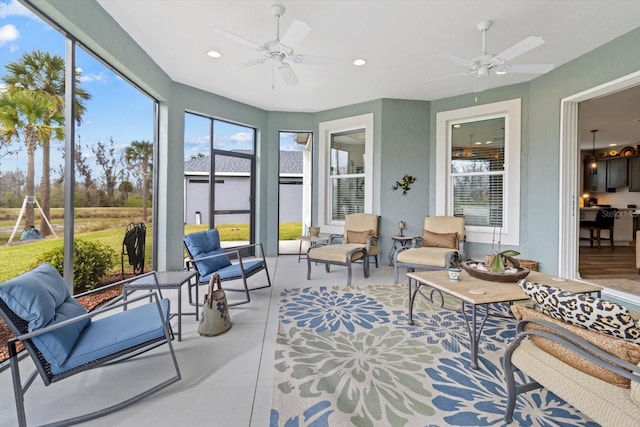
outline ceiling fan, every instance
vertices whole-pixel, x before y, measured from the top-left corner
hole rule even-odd
[[[478,30],[482,33],[482,54],[472,59],[468,59],[451,54],[446,54],[440,55],[452,62],[468,68],[467,72],[460,72],[440,77],[425,81],[425,84],[456,76],[465,75],[475,75],[474,92],[480,92],[488,88],[488,78],[494,69],[496,74],[517,73],[522,73],[543,74],[553,69],[555,65],[549,64],[511,64],[510,61],[527,52],[545,43],[543,38],[534,36],[530,36],[517,43],[498,54],[492,54],[487,52],[486,47],[486,34],[493,22],[489,20],[485,20],[477,25]]]
[[[220,28],[215,28],[214,31],[242,45],[253,49],[261,53],[263,57],[236,65],[231,68],[245,68],[271,62],[273,74],[277,70],[280,74],[285,84],[292,86],[299,84],[298,78],[290,64],[323,65],[341,60],[336,58],[294,53],[294,48],[311,32],[311,27],[303,21],[295,20],[280,38],[280,18],[285,12],[285,8],[280,5],[272,5],[271,11],[277,21],[276,28],[276,38],[261,45],[236,34]]]

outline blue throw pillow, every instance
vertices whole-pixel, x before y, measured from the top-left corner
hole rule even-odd
[[[217,229],[213,229],[206,231],[193,233],[185,236],[184,240],[189,252],[196,262],[196,266],[201,277],[204,277],[224,267],[232,264],[227,255],[223,255],[198,261],[198,259],[220,254],[224,254],[224,250],[220,246],[219,233]]]
[[[32,332],[47,326],[87,313],[86,309],[74,299],[70,295],[67,285],[54,267],[49,264],[43,263],[37,267],[0,285],[0,297],[10,309],[20,317],[28,322],[28,330]],[[90,318],[34,338],[33,342],[50,364],[59,364],[65,361],[82,331],[90,324]]]
[[[70,294],[67,285],[54,267],[49,264],[43,263],[37,267],[10,280],[0,285],[0,297],[10,309],[20,317],[29,323],[29,332],[46,326],[54,317],[56,308],[63,303]]]

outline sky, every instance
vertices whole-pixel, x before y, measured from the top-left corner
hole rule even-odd
[[[76,128],[76,139],[83,147],[83,154],[95,170],[94,156],[90,148],[99,142],[109,145],[112,138],[118,151],[122,150],[133,141],[153,141],[153,99],[137,89],[79,46],[76,52],[76,66],[81,73],[80,86],[93,96],[85,103],[86,111],[80,126]],[[65,56],[65,40],[62,34],[14,0],[0,0],[0,77],[5,76],[7,63],[21,60],[22,54],[38,50],[46,51],[53,55]],[[187,115],[185,123],[185,160],[199,154],[210,155],[209,120],[198,116]],[[215,147],[223,149],[249,149],[253,138],[253,129],[216,120],[214,128]],[[26,150],[22,141],[15,141],[8,147],[0,148],[0,173],[19,170],[26,172]],[[51,160],[52,170],[57,171],[64,163],[62,151],[64,147],[64,141],[52,141]],[[296,149],[292,134],[283,134],[281,149]],[[35,160],[37,181],[41,175],[41,150],[37,150]],[[7,148],[15,153],[7,156]]]

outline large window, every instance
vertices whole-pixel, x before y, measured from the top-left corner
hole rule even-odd
[[[220,232],[220,237],[223,242],[254,241],[255,170],[256,166],[255,150],[256,144],[256,130],[249,127],[185,112],[185,233],[216,226]],[[211,170],[214,172],[214,186],[210,182]]]
[[[453,208],[454,215],[465,217],[466,226],[489,226],[502,227],[503,214],[505,165],[504,158],[504,117],[466,123],[458,123],[451,125],[451,173]]]
[[[365,115],[321,123],[319,128],[321,137],[319,151],[319,224],[331,232],[342,232],[345,216],[352,213],[363,212],[372,213],[372,191],[373,113]]]
[[[332,208],[331,221],[344,220],[346,215],[358,212],[364,212],[365,154],[365,134],[362,129],[331,134],[330,151],[329,174]]]
[[[155,144],[157,103],[123,77],[91,51],[70,38],[17,2],[12,2],[0,24],[0,118],[2,131],[10,130],[9,135],[0,139],[0,207],[8,218],[0,231],[0,282],[28,269],[44,254],[53,249],[64,251],[64,278],[71,283],[73,270],[72,241],[81,240],[109,247],[113,250],[113,264],[106,273],[105,281],[115,281],[121,278],[123,238],[129,224],[145,223],[145,253],[135,253],[136,268],[144,261],[144,272],[153,269],[153,155]],[[67,69],[75,69],[75,86],[73,96],[65,93]],[[96,283],[82,283],[77,273],[74,281],[75,291],[85,291]],[[125,274],[134,271],[126,255],[123,260]],[[65,106],[75,105],[74,117],[65,117],[71,111]]]
[[[437,114],[437,188],[445,190],[436,192],[436,214],[464,216],[467,232],[467,240],[473,242],[491,243],[499,241],[504,244],[519,245],[520,163],[520,99],[445,112]]]

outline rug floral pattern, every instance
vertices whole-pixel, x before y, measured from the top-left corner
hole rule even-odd
[[[479,347],[479,370],[469,369],[470,354],[466,326],[459,302],[446,298],[441,308],[442,300],[434,296],[434,305],[419,296],[414,311],[414,326],[407,323],[407,285],[377,285],[365,287],[333,287],[294,289],[283,292],[280,307],[280,318],[275,359],[275,370],[271,427],[376,426],[441,426],[448,425],[485,426],[504,425],[503,416],[506,403],[506,391],[502,366],[504,350],[515,332],[513,320],[490,316],[485,324]],[[597,426],[553,394],[542,389],[518,397],[513,426]],[[495,310],[504,312],[507,308],[498,306]]]

